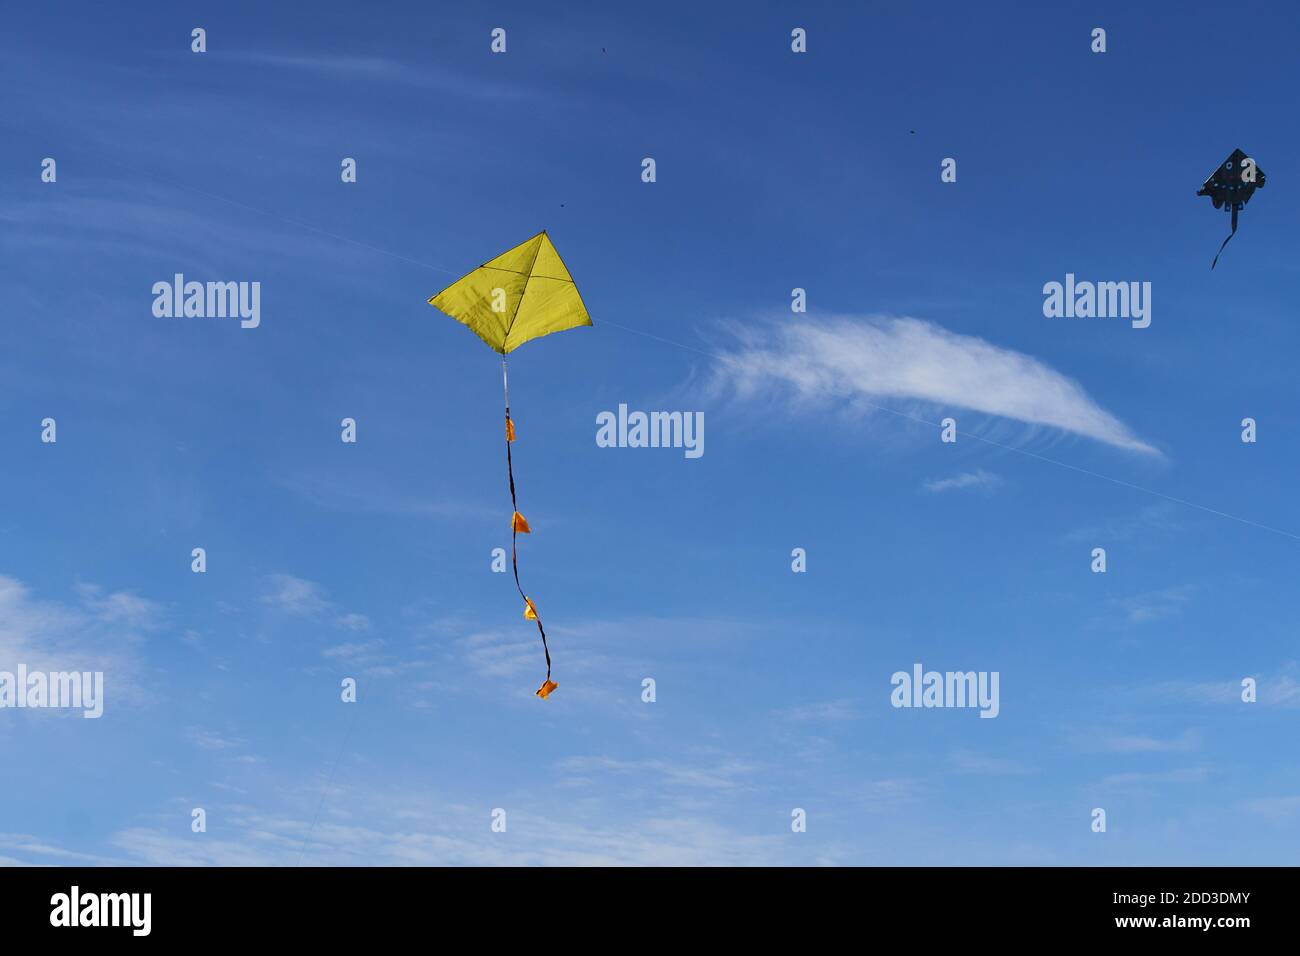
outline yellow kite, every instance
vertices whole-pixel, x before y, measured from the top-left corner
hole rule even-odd
[[[536,622],[542,640],[547,666],[546,680],[535,693],[544,699],[559,686],[551,680],[551,661],[544,628],[535,603],[524,593],[519,578],[517,555],[517,534],[531,531],[517,505],[511,447],[517,436],[510,411],[505,355],[526,342],[551,333],[592,324],[577,288],[545,230],[475,269],[427,301],[472,330],[493,350],[502,354],[507,462],[512,508],[512,565],[517,588],[524,603],[523,618]]]

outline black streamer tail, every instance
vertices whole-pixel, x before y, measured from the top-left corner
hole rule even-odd
[[[1212,263],[1212,270],[1214,269],[1218,259],[1224,249],[1237,230],[1238,220],[1238,207],[1233,206],[1231,212],[1231,231],[1228,237],[1226,237],[1221,246]]]
[[[546,636],[540,615],[524,593],[520,582],[517,558],[517,531],[512,518],[512,566],[515,583],[521,598],[532,608],[543,645],[547,668],[546,680],[550,682],[552,665]],[[505,389],[505,415],[507,426],[507,460],[512,509],[514,513],[518,512],[515,483],[513,473],[510,433],[511,422],[505,359],[503,359],[503,382]]]

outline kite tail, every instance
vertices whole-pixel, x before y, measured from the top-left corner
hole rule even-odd
[[[545,699],[558,686],[551,681],[551,659],[543,624],[535,605],[525,594],[520,583],[517,558],[517,535],[522,531],[526,533],[530,531],[526,521],[518,511],[512,461],[511,445],[515,437],[514,428],[510,413],[506,359],[503,358],[503,382],[505,409],[508,475],[512,506],[512,565],[514,578],[518,592],[525,603],[525,617],[535,620],[542,640],[547,667],[546,680],[535,694]]]
[[[1231,211],[1231,231],[1229,236],[1225,238],[1221,246],[1212,263],[1212,270],[1214,269],[1218,259],[1224,249],[1237,230],[1238,220],[1238,207],[1234,205]]]

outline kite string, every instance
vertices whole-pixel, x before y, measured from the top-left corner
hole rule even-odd
[[[524,593],[520,582],[517,559],[517,540],[518,530],[513,515],[518,513],[515,483],[513,478],[510,405],[509,401],[507,364],[504,356],[502,361],[503,373],[503,385],[507,431],[506,443],[509,483],[512,505],[512,568],[517,589],[526,606],[531,608],[542,640],[547,667],[546,681],[550,683],[552,665],[546,636],[540,615]]]
[[[324,788],[321,793],[315,813],[307,834],[304,838],[296,865],[301,868],[306,850],[309,845],[323,807],[328,792],[332,785],[343,754],[351,737],[359,711],[354,709],[352,718],[348,725],[342,744],[336,755]]]

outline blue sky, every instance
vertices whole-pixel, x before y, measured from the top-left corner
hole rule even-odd
[[[1300,770],[1292,756],[1300,696],[1292,591],[1297,548],[1294,283],[1294,16],[1281,4],[1232,13],[1243,29],[1206,28],[1220,7],[934,5],[851,12],[838,5],[478,5],[470,11],[322,2],[307,15],[262,4],[27,4],[7,9],[1,34],[0,269],[8,306],[0,333],[0,666],[104,671],[105,716],[95,721],[61,710],[0,710],[0,861],[22,863],[347,864],[380,863],[1289,864],[1300,827]],[[547,622],[560,690],[540,702],[541,647],[491,549],[509,544],[498,359],[471,334],[425,302],[457,276],[545,227],[578,283],[596,326],[528,343],[510,359],[520,503],[532,526],[520,569]],[[151,286],[180,272],[190,279],[261,282],[261,324],[153,317]],[[1001,713],[890,707],[891,675],[920,661],[927,669],[999,672]],[[597,447],[595,417],[618,407],[705,412],[706,452]],[[1085,280],[1151,282],[1152,321],[1044,318],[1042,286],[1070,272]],[[1228,218],[1194,192],[1237,145],[1270,176],[1213,273]],[[338,701],[346,676],[360,682],[357,705]],[[938,421],[956,418],[958,442],[940,443]],[[1259,702],[1240,702],[1241,678],[1258,680]],[[507,29],[507,53],[489,53],[492,28]],[[342,157],[357,158],[358,182],[340,182]],[[808,30],[808,53],[790,52],[792,28]],[[341,418],[357,419],[358,442],[340,442]],[[1095,26],[1108,30],[1105,55],[1088,49]],[[57,183],[40,182],[42,158],[57,159]],[[791,573],[791,549],[807,549],[807,573]],[[808,313],[790,312],[794,287],[807,289]],[[193,547],[207,549],[207,573],[190,572]],[[207,29],[208,53],[189,52],[196,26]],[[944,157],[957,159],[957,183],[939,181]],[[1239,440],[1245,416],[1258,420],[1258,442]],[[57,420],[57,444],[40,442],[43,418]],[[1107,550],[1107,573],[1089,571],[1094,547]],[[1107,833],[1090,831],[1092,808],[1107,810]],[[507,832],[490,832],[492,808],[507,810]],[[807,810],[807,833],[791,832],[791,809]]]

